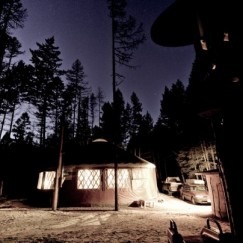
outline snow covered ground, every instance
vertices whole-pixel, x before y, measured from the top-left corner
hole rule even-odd
[[[159,199],[155,201],[154,207],[145,207],[147,208],[120,206],[118,212],[113,209],[95,208],[61,208],[55,211],[50,208],[36,208],[30,207],[19,201],[7,201],[0,203],[0,242],[4,243],[17,242],[100,242],[158,242],[167,243],[167,231],[169,227],[171,218],[175,221],[179,232],[184,236],[199,236],[201,230],[206,224],[206,219],[212,216],[211,206],[197,205],[193,205],[176,198],[159,193]],[[228,221],[218,221],[224,231],[230,231]]]

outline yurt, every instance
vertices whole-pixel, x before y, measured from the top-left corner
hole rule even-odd
[[[59,192],[59,206],[83,206],[87,207],[100,206],[110,206],[114,205],[115,197],[115,168],[117,168],[117,178],[118,200],[119,205],[129,205],[136,201],[152,201],[156,199],[158,192],[156,176],[156,169],[154,164],[131,154],[126,151],[103,139],[98,139],[85,146],[66,148],[63,154],[62,165],[62,174]],[[44,193],[53,191],[55,179],[56,170],[40,171],[37,188]]]

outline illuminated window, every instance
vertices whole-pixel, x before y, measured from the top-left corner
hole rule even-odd
[[[118,172],[118,187],[121,188],[126,188],[130,187],[129,180],[129,170],[127,169],[119,169]],[[106,188],[111,189],[111,188],[115,188],[115,178],[114,169],[107,169],[105,174]]]
[[[37,187],[37,189],[42,189],[46,190],[50,189],[54,189],[54,181],[56,173],[55,171],[43,171],[45,172],[40,172],[39,175]]]
[[[77,186],[78,189],[99,189],[101,184],[101,174],[100,170],[90,169],[92,170],[86,169],[82,170],[80,170],[78,171]]]

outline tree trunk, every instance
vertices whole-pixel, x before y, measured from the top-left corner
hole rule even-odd
[[[2,136],[2,135],[5,122],[7,112],[7,108],[5,106],[4,111],[2,121],[0,133],[0,140]]]

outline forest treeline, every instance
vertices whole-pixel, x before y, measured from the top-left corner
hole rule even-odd
[[[58,152],[62,130],[64,134],[64,144],[63,149],[65,153],[65,146],[84,145],[97,138],[103,138],[155,164],[157,168],[157,177],[159,181],[168,176],[179,175],[183,177],[192,177],[195,172],[215,169],[217,164],[217,158],[215,146],[214,128],[214,119],[221,119],[217,115],[219,95],[212,86],[208,87],[205,77],[208,65],[207,58],[195,59],[187,87],[179,80],[175,80],[171,87],[166,87],[161,91],[160,114],[157,121],[154,121],[148,111],[144,113],[143,106],[135,92],[131,92],[130,101],[125,101],[121,90],[115,85],[113,101],[106,101],[101,87],[94,93],[86,79],[85,68],[79,59],[75,60],[69,70],[62,70],[61,50],[55,45],[55,36],[45,39],[43,43],[36,42],[36,49],[30,49],[31,56],[30,64],[26,64],[21,58],[21,44],[16,37],[12,35],[14,29],[23,28],[27,15],[27,11],[19,0],[2,0],[0,4],[0,104],[1,172],[0,177],[6,177],[5,172],[16,166],[17,170],[15,177],[21,170],[27,171],[37,167],[35,163],[47,163],[47,161],[39,159],[33,151],[53,150]],[[211,95],[206,98],[204,94],[209,91]]]

